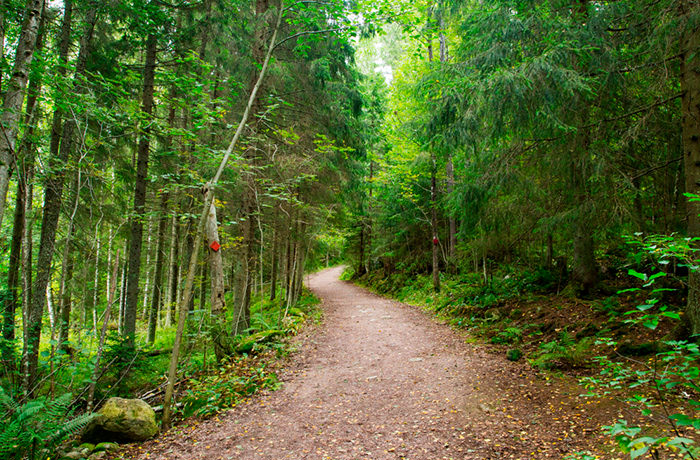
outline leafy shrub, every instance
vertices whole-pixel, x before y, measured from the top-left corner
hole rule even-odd
[[[657,431],[646,434],[641,427],[630,426],[624,418],[607,427],[608,434],[616,440],[621,449],[633,459],[650,454],[655,458],[661,458],[659,452],[671,451],[683,458],[699,458],[700,450],[694,445],[694,441],[683,436],[682,431],[684,427],[696,430],[700,428],[700,404],[696,398],[700,389],[700,348],[696,342],[662,340],[648,349],[655,357],[644,361],[637,359],[624,362],[606,355],[595,358],[602,369],[599,376],[582,378],[592,396],[606,395],[618,390],[626,391],[628,404],[639,409],[643,415],[651,416],[655,408],[660,408],[667,423],[667,433]],[[643,261],[647,267],[668,265],[673,261],[679,262],[677,266],[698,270],[695,251],[690,245],[690,238],[679,238],[673,235],[654,235],[643,238],[639,235],[627,238],[627,243],[637,251],[632,255],[639,270]],[[662,301],[671,289],[664,287],[659,288],[654,285],[667,276],[667,272],[657,271],[650,274],[628,269],[628,275],[642,283],[642,287],[633,287],[620,292],[643,292],[647,294],[647,300],[624,314],[629,318],[624,322],[654,331],[662,320],[680,320],[680,315]],[[633,351],[608,338],[600,338],[599,343],[617,350],[611,355],[617,357],[624,351]],[[685,409],[674,412],[669,410],[671,401],[688,400]]]
[[[216,374],[205,376],[199,380],[195,379],[190,379],[190,386],[184,395],[182,410],[185,417],[194,416],[208,416],[216,413],[223,409],[233,406],[242,399],[264,388],[277,388],[279,384],[276,374],[266,371],[265,367],[247,358],[239,357],[222,366]]]
[[[496,344],[511,344],[521,342],[522,338],[523,331],[516,327],[509,327],[499,333],[491,338],[491,343]]]
[[[508,360],[513,361],[518,361],[522,356],[522,352],[520,349],[514,348],[516,349],[511,349],[507,351],[506,356]]]
[[[592,308],[602,313],[607,314],[610,318],[619,317],[622,313],[621,305],[617,296],[611,296],[601,300],[595,301],[592,306]]]
[[[551,271],[543,267],[540,267],[535,270],[523,273],[521,277],[521,285],[523,290],[532,291],[549,291],[555,289],[558,281],[557,276]]]
[[[81,431],[93,418],[95,414],[84,414],[74,417],[70,407],[72,398],[71,394],[65,394],[56,399],[40,398],[21,405],[0,388],[0,411],[2,415],[0,419],[0,460],[12,460],[24,458],[34,459],[43,458],[52,453],[59,444],[69,437]]]
[[[562,332],[558,340],[547,342],[540,345],[540,349],[536,358],[532,360],[532,366],[543,369],[572,368],[581,367],[586,364],[592,342],[592,338],[585,338],[577,342],[566,332]]]

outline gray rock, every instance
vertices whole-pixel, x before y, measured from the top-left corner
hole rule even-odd
[[[80,460],[80,459],[84,458],[81,448],[80,450],[76,449],[69,452],[65,454],[62,458],[62,460]]]
[[[107,452],[103,451],[98,451],[100,452],[95,452],[88,457],[88,460],[101,460],[106,458],[107,454]]]
[[[108,400],[102,408],[98,411],[97,415],[83,433],[83,441],[100,442],[110,441],[119,442],[130,442],[147,440],[157,434],[158,430],[155,420],[155,412],[147,403],[139,399],[128,399],[112,397]]]

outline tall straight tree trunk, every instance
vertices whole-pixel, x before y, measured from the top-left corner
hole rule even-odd
[[[448,249],[448,257],[453,264],[456,253],[456,221],[451,212],[448,219],[448,239],[447,243]],[[445,66],[449,59],[449,54],[446,36],[444,32],[445,26],[443,10],[439,10],[440,17],[439,21],[440,31],[439,35],[440,53],[440,62]],[[448,150],[446,156],[446,173],[447,179],[446,190],[449,197],[453,192],[455,183],[453,161],[451,150]]]
[[[199,304],[199,309],[204,310],[206,306],[207,287],[206,287],[209,280],[208,272],[208,268],[206,263],[201,265],[200,276],[200,281]]]
[[[88,388],[87,405],[87,411],[90,412],[93,407],[95,389],[99,375],[100,363],[106,337],[107,330],[110,318],[111,310],[115,295],[116,281],[108,288],[108,294],[107,303],[102,326],[91,380]],[[117,251],[113,266],[108,274],[108,278],[116,279],[118,271],[120,251]],[[108,265],[108,271],[110,268]]]
[[[167,430],[170,426],[171,414],[171,405],[182,339],[184,333],[186,308],[192,291],[197,263],[198,251],[193,251],[188,262],[183,300],[179,307],[180,313],[168,373],[168,379],[163,404],[162,427]],[[284,10],[280,4],[274,29],[270,39],[270,43],[259,73],[258,78],[250,94],[247,104],[235,133],[214,176],[210,182],[210,188],[215,188],[234,150],[247,122],[269,64],[270,58],[274,49]],[[198,224],[194,246],[199,248],[203,239],[207,217],[213,200],[213,193],[205,200],[201,216]]]
[[[433,288],[436,292],[440,290],[439,255],[439,242],[437,228],[437,192],[436,173],[437,168],[435,154],[431,152],[431,200],[430,204],[431,210],[432,249],[432,274]]]
[[[307,244],[306,246],[305,238],[306,224],[300,220],[299,224],[297,250],[295,265],[296,265],[295,283],[291,305],[296,305],[300,297],[303,286],[303,279]]]
[[[681,4],[683,14],[688,20],[689,25],[683,35],[681,41],[681,91],[683,95],[681,102],[682,118],[681,122],[682,134],[682,144],[685,168],[685,179],[686,193],[700,195],[700,52],[700,30],[689,27],[693,22],[691,17],[697,15],[698,7],[697,1],[689,0],[684,0]],[[694,270],[689,273],[687,302],[685,310],[685,317],[692,335],[700,334],[700,272]],[[690,200],[687,204],[688,220],[688,236],[692,238],[700,238],[700,202]],[[700,245],[696,242],[692,242],[693,246],[698,249]]]
[[[285,254],[286,254],[285,261],[285,280],[284,288],[285,300],[287,299],[289,292],[289,288],[291,284],[291,273],[293,261],[292,260],[293,249],[292,242],[293,235],[291,230],[294,223],[293,219],[294,218],[290,217],[290,223],[287,231],[286,232],[286,240],[287,242]]]
[[[587,292],[594,287],[598,279],[598,268],[594,253],[595,245],[593,228],[591,222],[593,218],[592,201],[590,195],[588,181],[590,166],[589,161],[590,133],[588,128],[582,128],[578,135],[574,149],[572,163],[572,188],[574,195],[574,205],[578,210],[578,215],[574,224],[573,249],[573,264],[572,271],[573,279],[582,292]],[[583,125],[588,121],[587,110],[583,109],[582,113]]]
[[[21,110],[24,99],[24,93],[28,82],[31,62],[35,52],[38,33],[44,6],[44,0],[27,0],[24,12],[23,20],[16,50],[14,63],[3,101],[3,105],[0,116],[0,177],[0,226],[1,226],[7,199],[10,178],[15,161],[15,146],[19,132],[19,127],[21,116]]]
[[[33,284],[33,221],[27,221],[24,230],[22,249],[22,289],[23,321],[23,336],[25,339],[25,348],[28,334],[27,328],[30,308],[33,304],[32,300]],[[25,163],[24,179],[20,175],[20,185],[23,181],[24,195],[25,210],[24,213],[25,217],[32,215],[33,203],[33,196],[34,162],[32,156],[32,161]]]
[[[205,227],[208,250],[208,264],[210,275],[211,285],[211,315],[210,334],[217,362],[221,361],[229,354],[226,326],[226,310],[224,294],[224,275],[223,262],[218,231],[215,202],[213,199],[210,209]],[[207,190],[205,194],[214,192],[210,190]],[[233,320],[236,321],[235,315]],[[240,315],[241,312],[236,312]]]
[[[75,216],[79,206],[81,182],[81,172],[78,170],[74,184],[73,194],[74,200],[64,244],[64,251],[62,261],[62,273],[59,287],[60,291],[59,297],[60,303],[60,319],[58,341],[58,349],[68,352],[68,340],[70,324],[70,318],[72,306],[71,300],[72,296],[70,286],[72,280],[73,272],[72,239],[74,228]]]
[[[146,53],[144,75],[144,81],[141,110],[146,116],[146,125],[142,128],[138,147],[137,166],[137,174],[134,195],[134,214],[131,220],[126,302],[123,335],[128,347],[134,348],[135,344],[136,323],[137,313],[143,232],[143,217],[145,210],[147,175],[150,146],[151,129],[150,119],[152,115],[154,102],[154,83],[156,63],[157,43],[157,38],[155,34],[149,34],[146,45]]]
[[[178,252],[179,248],[178,235],[179,237],[179,226],[177,216],[174,214],[171,222],[171,242],[169,262],[169,274],[167,294],[165,301],[166,314],[165,323],[166,327],[171,325],[174,320],[175,312],[175,303],[177,298],[179,271],[179,256]]]
[[[581,94],[579,98],[577,114],[580,128],[575,136],[571,164],[571,185],[574,196],[574,205],[578,211],[578,215],[574,224],[573,259],[572,273],[574,282],[578,284],[577,288],[585,293],[595,286],[598,280],[598,267],[596,263],[594,252],[595,246],[593,226],[592,221],[594,217],[593,209],[593,202],[589,189],[589,182],[591,166],[591,129],[587,126],[589,122],[589,104]],[[589,16],[588,11],[589,0],[579,0],[578,13],[580,22],[586,22]],[[575,63],[576,68],[579,63]]]
[[[369,197],[367,209],[367,219],[366,223],[367,231],[365,250],[367,254],[365,265],[365,272],[369,272],[371,266],[372,250],[373,242],[372,244],[373,236],[373,200],[374,202],[373,194],[374,162],[370,160],[369,193]]]
[[[9,297],[6,301],[3,316],[2,336],[6,344],[14,343],[15,336],[15,316],[18,305],[22,304],[24,310],[26,305],[24,301],[20,302],[20,271],[23,257],[22,249],[27,231],[27,208],[32,205],[26,201],[29,195],[27,188],[32,188],[27,176],[33,169],[36,148],[34,137],[39,116],[38,99],[42,85],[42,75],[38,74],[33,76],[29,84],[25,115],[25,131],[17,153],[17,161],[19,166],[13,225],[13,230],[10,251],[8,273],[8,282]],[[5,364],[5,368],[14,368],[14,350],[9,346],[2,346],[2,359]],[[45,15],[42,13],[36,45],[36,51],[42,50],[43,46]],[[4,8],[0,25],[1,31],[0,44],[4,44],[5,32]],[[0,50],[1,59],[5,50]]]
[[[249,327],[251,293],[255,271],[255,218],[254,214],[256,207],[255,190],[255,173],[253,169],[246,179],[245,190],[243,194],[243,211],[245,220],[243,232],[243,262],[242,271],[239,278],[239,293],[237,305],[238,320],[234,324],[234,333],[241,333]],[[269,0],[255,0],[255,17],[256,21],[252,46],[253,61],[260,67],[265,57],[265,35],[266,29],[265,16],[269,8]],[[257,97],[253,99],[250,112],[252,116],[251,129],[256,131],[258,123],[257,115],[262,105]],[[253,146],[245,151],[245,160],[254,167],[257,160],[257,149]],[[256,66],[249,83],[249,92],[251,93],[258,82],[260,73]]]
[[[50,175],[46,180],[40,242],[32,304],[29,308],[27,334],[25,342],[24,359],[25,364],[24,387],[26,393],[31,397],[36,382],[42,319],[47,290],[51,275],[51,263],[54,250],[55,238],[61,206],[65,172],[64,168],[69,154],[69,147],[63,148],[61,141],[61,131],[63,116],[63,112],[59,104],[53,114],[49,152]],[[72,21],[72,0],[67,0],[64,4],[64,12],[61,29],[59,49],[59,73],[61,77],[65,75],[71,39]],[[0,185],[0,193],[2,193],[2,185]],[[0,195],[0,202],[4,200]]]
[[[365,271],[365,231],[364,218],[362,218],[360,222],[360,227],[359,254],[359,258],[357,272],[358,276],[364,275]]]
[[[270,295],[269,297],[270,301],[274,301],[276,297],[277,285],[278,265],[279,254],[278,256],[279,248],[278,236],[279,231],[276,225],[278,213],[275,211],[274,227],[272,239],[271,263],[270,286]]]
[[[246,217],[243,229],[243,255],[241,271],[239,275],[239,294],[234,319],[234,335],[243,333],[249,326],[250,309],[251,293],[253,285],[253,278],[255,275],[255,254],[254,245],[255,233],[253,195],[249,190],[244,199],[244,213]],[[252,180],[246,188],[254,187]]]
[[[154,344],[157,325],[158,312],[161,300],[163,281],[163,267],[165,255],[164,248],[166,229],[168,218],[167,213],[169,196],[168,198],[168,193],[164,192],[161,195],[160,211],[156,247],[156,262],[153,283],[153,292],[148,319],[148,331],[147,340],[149,344]]]
[[[193,227],[191,219],[188,219],[187,223],[184,225],[185,229],[186,235],[184,242],[184,260],[188,260],[191,256],[194,242]],[[194,309],[194,296],[191,296],[189,302],[188,309],[191,313]],[[186,208],[189,212],[192,206],[191,200],[188,199],[189,202]],[[182,294],[184,295],[184,291]]]
[[[143,307],[141,318],[143,321],[147,321],[149,308],[148,307],[148,300],[151,289],[151,265],[152,243],[152,221],[150,218],[147,229],[146,261],[146,278],[144,286],[143,299],[142,303]]]
[[[92,314],[92,318],[96,318],[96,312],[99,302],[100,266],[100,262],[101,240],[99,230],[100,230],[101,218],[95,226],[95,247],[96,245],[95,254],[94,272],[93,283],[93,296],[91,312]],[[92,328],[95,334],[97,334],[97,330],[96,319],[92,321]],[[87,313],[83,319],[84,327],[87,327],[88,319]]]
[[[124,332],[125,311],[126,303],[126,289],[127,291],[126,275],[128,267],[126,260],[120,270],[121,275],[120,276],[119,290],[120,290],[119,298],[118,321],[118,332],[123,338]]]

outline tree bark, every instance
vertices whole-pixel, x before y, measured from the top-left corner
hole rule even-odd
[[[176,216],[173,216],[173,238],[171,250],[171,279],[169,285],[168,314],[166,318],[166,324],[170,325],[175,321],[178,298],[180,273],[179,252],[180,247],[178,239],[181,233],[181,226]],[[170,318],[171,322],[167,321],[168,317]]]
[[[16,158],[15,146],[19,131],[19,125],[25,89],[29,78],[30,65],[35,52],[38,33],[44,6],[44,0],[27,0],[25,8],[23,21],[16,50],[14,63],[3,101],[3,105],[0,117],[0,164],[0,226],[1,226],[7,198],[10,178]]]
[[[44,207],[42,218],[40,242],[32,304],[29,308],[27,322],[27,336],[25,342],[24,359],[25,363],[24,388],[27,395],[32,396],[36,382],[41,330],[41,321],[45,304],[47,300],[47,291],[51,273],[51,263],[54,250],[55,238],[62,201],[62,195],[65,173],[64,168],[69,152],[69,148],[63,148],[60,141],[60,135],[63,113],[60,106],[54,111],[52,124],[49,154],[49,173],[44,190]],[[59,50],[59,73],[61,77],[65,75],[71,39],[72,21],[72,0],[67,0],[64,4],[64,12],[61,30]],[[0,195],[3,187],[0,183]],[[0,196],[0,201],[4,202],[4,198]],[[0,177],[2,172],[0,166]],[[85,52],[81,47],[81,52]]]
[[[688,20],[689,24],[681,39],[681,48],[682,52],[680,80],[682,93],[681,108],[682,147],[684,156],[686,192],[696,195],[700,195],[700,55],[698,51],[700,47],[700,30],[689,26],[692,22],[691,16],[697,15],[698,7],[697,1],[686,0],[681,3],[682,13]],[[691,335],[700,334],[700,272],[691,269],[688,279],[688,293],[685,316]],[[688,222],[688,236],[692,238],[700,238],[700,202],[690,200],[687,204]],[[700,243],[696,240],[690,242],[696,250],[700,248]]]
[[[176,215],[177,209],[174,209],[172,218],[171,219],[170,246],[168,264],[167,282],[163,304],[165,311],[164,325],[168,327],[172,324],[174,311],[171,305],[172,291],[177,279],[177,256],[176,251],[178,246],[177,243],[177,217]]]
[[[152,281],[151,278],[151,265],[152,243],[152,219],[149,219],[147,230],[146,259],[146,278],[144,286],[143,299],[142,303],[143,307],[141,318],[144,322],[148,320],[149,304],[148,299],[152,289],[151,286]]]
[[[226,310],[224,294],[224,274],[222,254],[221,248],[215,250],[212,245],[220,243],[216,213],[215,201],[212,201],[205,228],[208,254],[208,264],[210,275],[211,297],[210,295],[211,309],[211,317],[210,334],[214,348],[215,355],[218,362],[222,361],[229,353],[226,326],[225,310]],[[205,190],[205,201],[207,193],[214,193],[206,187]]]
[[[437,228],[437,187],[436,178],[437,168],[435,154],[431,152],[431,200],[430,204],[431,210],[432,249],[432,274],[433,288],[436,293],[440,290],[439,255],[439,242]]]
[[[168,218],[167,214],[168,202],[168,193],[164,192],[161,195],[160,212],[156,248],[156,262],[153,283],[153,293],[149,312],[148,323],[148,331],[147,340],[149,344],[153,344],[155,340],[159,307],[161,302],[163,266],[165,257],[164,250],[164,245],[166,229]]]
[[[278,213],[276,210],[275,217],[273,227],[271,258],[270,263],[271,263],[270,286],[270,295],[269,297],[270,301],[274,301],[276,297],[277,286],[278,264],[278,254],[279,250],[278,235],[279,230],[278,230],[276,225]]]
[[[80,198],[81,178],[81,172],[78,170],[74,184],[73,194],[74,198],[74,205],[69,220],[68,227],[64,244],[64,251],[62,261],[62,271],[60,285],[60,319],[58,341],[58,349],[63,351],[68,352],[68,343],[71,309],[72,309],[70,284],[72,280],[73,273],[72,240],[75,218],[79,205]]]
[[[169,429],[171,420],[171,406],[182,338],[184,331],[186,310],[192,291],[197,263],[197,258],[199,251],[192,251],[188,266],[183,299],[179,307],[181,313],[178,322],[168,373],[168,382],[165,393],[163,405],[162,428]],[[276,44],[277,35],[282,20],[283,10],[281,2],[275,26],[270,40],[270,44],[266,54],[257,80],[251,92],[247,104],[235,133],[213,178],[210,182],[210,188],[214,190],[236,146],[246,124],[268,66],[273,51]],[[213,192],[205,201],[198,225],[194,246],[199,247],[202,242],[207,218],[213,199]]]
[[[150,119],[153,113],[154,97],[154,84],[157,48],[157,36],[152,33],[147,37],[142,103],[141,112],[146,115],[146,125],[142,128],[138,147],[137,162],[137,174],[134,195],[134,214],[131,219],[128,271],[127,280],[127,291],[123,334],[127,347],[135,348],[136,319],[137,315],[143,232],[143,217],[145,210],[147,176],[150,145],[151,129]]]
[[[109,323],[112,306],[114,299],[116,287],[116,282],[113,282],[108,292],[108,299],[107,303],[102,327],[95,360],[95,365],[93,369],[92,376],[88,389],[87,404],[87,412],[91,411],[93,407],[95,389],[99,373],[101,356],[103,352],[107,329]],[[111,272],[111,277],[116,280],[118,275],[119,259],[119,251],[117,251]]]
[[[452,213],[449,213],[448,222],[448,257],[453,264],[456,254],[456,221]],[[449,59],[449,54],[446,37],[444,31],[445,25],[443,12],[440,10],[440,20],[439,22],[441,31],[439,35],[440,51],[440,62],[445,65]],[[448,149],[446,160],[446,171],[447,181],[446,188],[448,197],[453,193],[455,181],[452,152]]]
[[[9,297],[6,301],[3,316],[3,325],[2,336],[7,346],[2,346],[2,358],[7,369],[15,367],[13,347],[9,346],[15,339],[15,317],[17,308],[21,303],[23,311],[26,307],[25,293],[20,303],[20,271],[24,256],[21,249],[26,245],[24,239],[28,232],[26,223],[27,211],[32,206],[27,200],[29,196],[28,188],[31,189],[31,180],[28,181],[28,175],[33,175],[35,149],[34,137],[39,116],[38,99],[42,85],[42,75],[38,74],[32,77],[29,83],[27,100],[25,112],[25,131],[17,153],[17,160],[19,165],[12,238],[10,248],[8,275],[8,283]],[[42,13],[36,44],[36,51],[42,50],[43,46],[45,15]],[[4,44],[5,32],[5,20],[3,11],[0,25],[1,31],[0,44]],[[0,50],[0,58],[4,57],[4,50]],[[31,265],[31,253],[28,261]]]

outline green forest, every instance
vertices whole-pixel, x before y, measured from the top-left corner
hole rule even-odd
[[[288,384],[280,376],[288,361],[309,351],[298,340],[333,316],[328,294],[309,279],[328,267],[343,266],[342,279],[423,311],[507,368],[533,373],[534,385],[577,385],[571,396],[611,400],[610,413],[590,415],[596,436],[551,455],[540,451],[459,458],[700,459],[700,213],[700,2],[696,0],[418,0],[414,1],[268,0],[3,0],[0,12],[0,252],[0,459],[147,458],[110,442],[139,442],[215,416]],[[142,433],[108,434],[103,421],[115,397],[143,404],[156,424]],[[405,456],[322,456],[316,458],[447,458],[415,451]]]

